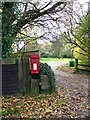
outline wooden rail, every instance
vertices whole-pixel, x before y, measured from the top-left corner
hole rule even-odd
[[[75,59],[75,71],[77,72],[79,70],[86,71],[90,72],[90,65],[80,64],[78,61],[78,59]],[[80,67],[84,67],[85,68],[80,68]]]

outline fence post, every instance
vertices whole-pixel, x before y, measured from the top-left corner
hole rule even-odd
[[[30,81],[31,81],[30,77],[29,64],[29,59],[27,55],[24,55],[24,59],[23,57],[24,61],[24,65],[23,63],[24,67],[24,73],[25,85],[25,91],[26,95],[28,93],[30,93]]]
[[[78,59],[75,59],[75,72],[79,71],[78,70]]]
[[[25,84],[24,77],[25,77],[24,73],[24,69],[23,62],[24,64],[23,56],[22,54],[21,59],[21,67],[22,75],[21,79],[22,77],[21,82],[21,90],[22,88],[21,92],[24,96],[25,93]]]
[[[19,81],[20,88],[20,92],[21,94],[23,90],[22,83],[22,58],[19,58],[18,61],[18,69]]]

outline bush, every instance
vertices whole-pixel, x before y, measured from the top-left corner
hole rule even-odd
[[[70,67],[74,67],[74,61],[70,60],[72,61],[69,61],[69,65]]]
[[[42,58],[46,58],[51,57],[51,54],[49,53],[42,52],[41,55]]]
[[[45,88],[44,92],[51,92],[49,93],[55,92],[55,78],[54,73],[50,66],[46,63],[40,63],[40,79],[41,83],[44,78],[41,77],[42,75],[45,76],[46,75],[48,79],[49,85],[50,85],[48,90],[46,89]],[[41,92],[43,91],[42,89]]]
[[[71,56],[69,55],[64,54],[63,57],[64,58],[71,58]]]

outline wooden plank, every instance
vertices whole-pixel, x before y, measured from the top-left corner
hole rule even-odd
[[[20,56],[20,57],[24,54],[26,54],[26,56],[29,56],[30,53],[35,53],[39,52],[39,50],[35,50],[33,51],[28,51],[24,52],[26,51],[23,52],[19,51],[21,52],[11,54],[10,56],[16,58],[14,57]]]
[[[80,70],[90,72],[90,70],[78,68],[78,70]]]
[[[88,67],[90,67],[89,65],[79,64],[77,65]]]

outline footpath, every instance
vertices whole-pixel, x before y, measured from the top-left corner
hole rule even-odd
[[[88,96],[89,86],[88,84],[90,79],[90,75],[79,73],[70,74],[69,71],[65,72],[64,71],[56,70],[57,67],[66,64],[66,62],[49,62],[48,64],[50,65],[53,70],[55,74],[56,80],[56,86],[57,92],[61,94],[61,97],[65,99],[66,101],[67,99],[68,107],[68,111],[65,111],[65,116],[63,116],[68,118],[68,115],[71,114],[77,118],[87,118],[85,117],[89,116],[90,107],[89,104],[89,100]]]

